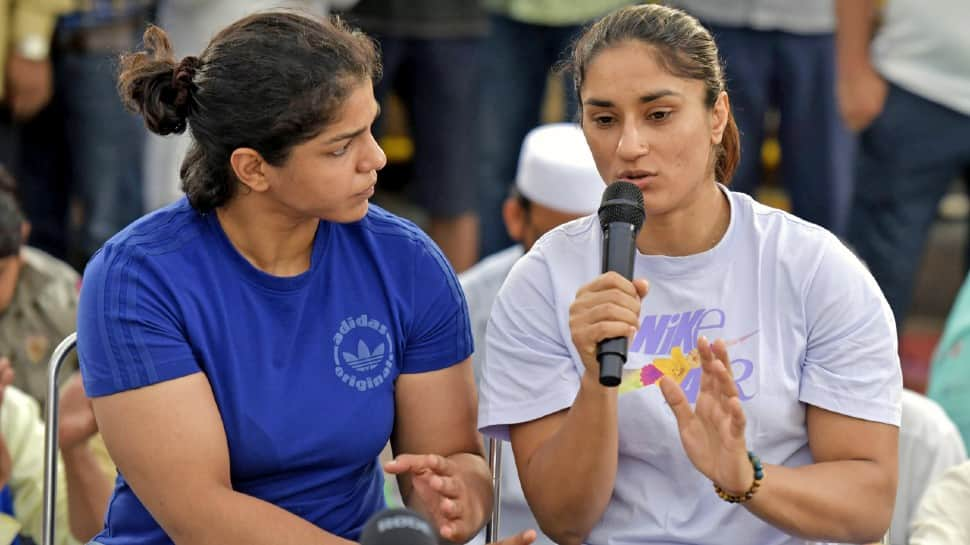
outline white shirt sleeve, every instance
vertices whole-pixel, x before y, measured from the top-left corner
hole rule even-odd
[[[570,407],[579,389],[580,375],[571,349],[572,339],[563,335],[548,264],[540,248],[534,248],[513,267],[495,302],[486,332],[486,359],[483,371],[479,409],[479,426],[483,433],[508,440],[508,424],[528,422]]]
[[[804,299],[808,337],[798,400],[824,409],[857,418],[900,426],[902,377],[897,350],[896,327],[890,308],[874,279],[858,259],[833,236],[825,243],[817,271],[810,279]]]

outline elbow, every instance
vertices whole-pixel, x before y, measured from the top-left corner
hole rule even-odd
[[[870,507],[867,516],[863,517],[865,521],[862,527],[857,528],[857,535],[852,536],[852,542],[872,543],[881,541],[889,529],[892,521],[896,497],[897,479],[896,469],[884,471],[881,481],[873,491],[872,496],[867,503]]]
[[[540,517],[537,515],[536,520],[542,532],[558,545],[583,545],[592,529],[595,523],[583,521],[581,517],[556,515],[552,516]]]
[[[563,528],[550,528],[540,524],[540,529],[555,543],[559,545],[583,545],[585,539],[588,535],[589,531],[583,532],[575,529]]]

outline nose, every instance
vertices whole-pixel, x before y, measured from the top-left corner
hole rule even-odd
[[[368,133],[366,143],[367,149],[359,165],[359,170],[365,173],[374,170],[381,170],[386,165],[387,161],[386,155],[374,137],[372,133]]]
[[[649,148],[646,141],[645,129],[633,120],[629,120],[624,123],[616,151],[619,158],[625,161],[632,161],[649,152]]]

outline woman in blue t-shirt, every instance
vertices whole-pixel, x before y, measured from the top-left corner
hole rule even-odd
[[[190,130],[193,142],[180,171],[186,198],[137,221],[106,243],[86,268],[79,313],[79,353],[84,382],[106,443],[121,472],[106,517],[106,527],[93,541],[106,545],[134,543],[335,544],[357,539],[366,520],[384,506],[379,452],[389,439],[398,458],[384,468],[398,475],[405,502],[428,515],[444,539],[460,542],[475,534],[488,516],[491,499],[490,478],[475,425],[476,398],[469,359],[472,348],[467,312],[456,277],[440,252],[416,226],[367,203],[386,158],[370,131],[379,110],[371,88],[381,68],[373,41],[339,23],[280,10],[246,17],[217,34],[202,54],[175,61],[165,33],[154,26],[145,33],[145,51],[122,57],[118,91],[129,108],[143,115],[149,130],[162,135]],[[514,538],[523,545],[535,537],[532,533]]]

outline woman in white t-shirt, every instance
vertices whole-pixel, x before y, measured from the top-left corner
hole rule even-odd
[[[561,544],[609,544],[866,542],[879,540],[889,525],[895,492],[901,380],[893,318],[882,294],[862,264],[830,232],[726,189],[739,156],[738,137],[714,41],[696,20],[682,12],[655,4],[624,8],[593,24],[576,43],[572,59],[583,129],[602,178],[634,182],[642,190],[647,218],[638,237],[633,283],[614,273],[600,274],[601,230],[596,216],[576,220],[547,234],[515,265],[498,298],[489,322],[479,424],[484,432],[511,439],[525,494],[544,532]],[[629,356],[619,388],[600,386],[595,350],[598,340],[628,335]]]

